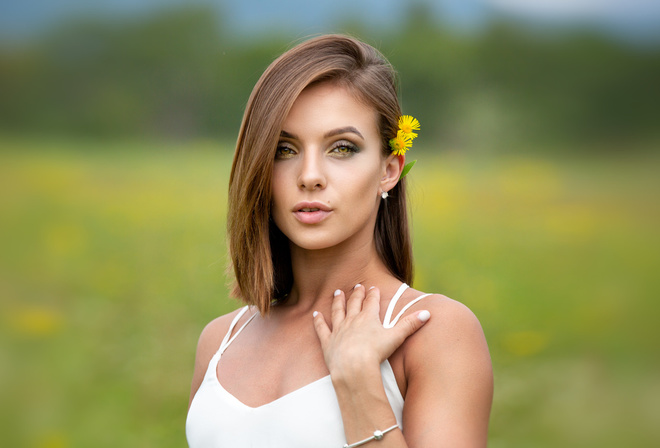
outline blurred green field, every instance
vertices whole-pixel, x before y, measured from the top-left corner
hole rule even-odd
[[[185,447],[184,425],[196,340],[206,321],[239,305],[227,297],[224,231],[227,183],[232,148],[208,141],[191,144],[50,142],[0,138],[0,307],[0,429],[2,446],[51,448],[70,447]],[[415,288],[446,294],[471,306],[482,322],[493,356],[496,385],[490,435],[490,447],[660,447],[660,363],[659,296],[660,158],[654,155],[577,158],[555,156],[462,154],[421,152],[410,178],[417,269]]]

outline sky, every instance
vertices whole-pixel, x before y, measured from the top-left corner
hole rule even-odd
[[[526,20],[531,20],[562,24],[571,23],[588,23],[618,30],[632,32],[641,31],[657,35],[660,31],[660,1],[656,0],[484,0],[493,10]]]
[[[334,0],[324,1],[290,0],[49,0],[0,0],[0,39],[33,35],[76,16],[113,16],[120,19],[138,17],[166,8],[198,4],[210,4],[215,6],[238,33],[257,34],[263,30],[280,29],[295,36],[330,31],[344,21],[356,17],[373,27],[393,27],[410,2],[425,3],[436,18],[459,30],[477,30],[494,17],[504,17],[533,25],[538,23],[547,26],[589,26],[598,28],[615,35],[660,41],[660,0]]]

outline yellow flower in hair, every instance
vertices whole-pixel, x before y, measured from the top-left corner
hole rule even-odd
[[[412,141],[413,137],[401,130],[399,130],[396,137],[390,140],[390,146],[394,154],[399,155],[403,155],[412,145]]]
[[[419,134],[414,133],[415,130],[420,130],[420,124],[418,120],[413,117],[409,115],[404,115],[400,117],[398,122],[399,128],[402,131],[413,139]]]

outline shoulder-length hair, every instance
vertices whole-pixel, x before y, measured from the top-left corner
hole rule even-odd
[[[232,260],[235,280],[232,295],[251,305],[255,305],[262,314],[267,314],[272,303],[284,301],[292,286],[293,280],[288,239],[280,232],[271,219],[271,183],[275,153],[283,123],[299,94],[308,86],[323,82],[333,82],[349,90],[358,99],[377,111],[384,158],[390,154],[389,140],[396,135],[401,110],[397,94],[396,73],[384,56],[371,46],[348,36],[338,35],[326,35],[305,41],[284,53],[269,66],[257,82],[248,101],[239,133],[229,181],[227,228],[229,252]],[[403,282],[412,283],[412,253],[406,203],[405,182],[402,178],[389,193],[389,199],[381,202],[374,231],[374,236],[377,253],[392,274]]]

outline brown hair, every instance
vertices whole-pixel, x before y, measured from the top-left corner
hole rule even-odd
[[[227,224],[229,251],[232,259],[235,281],[232,294],[248,304],[257,306],[262,314],[268,314],[272,301],[284,301],[293,283],[288,240],[271,221],[271,182],[275,152],[283,123],[299,94],[309,85],[324,82],[333,82],[347,89],[377,112],[384,156],[390,155],[389,139],[395,137],[401,112],[397,95],[396,75],[391,65],[376,49],[351,37],[339,35],[326,35],[305,41],[284,53],[269,66],[255,85],[247,104],[239,134],[230,176]],[[393,275],[403,282],[412,283],[412,254],[408,223],[404,179],[389,191],[389,198],[382,202],[378,212],[374,235],[377,253]]]

